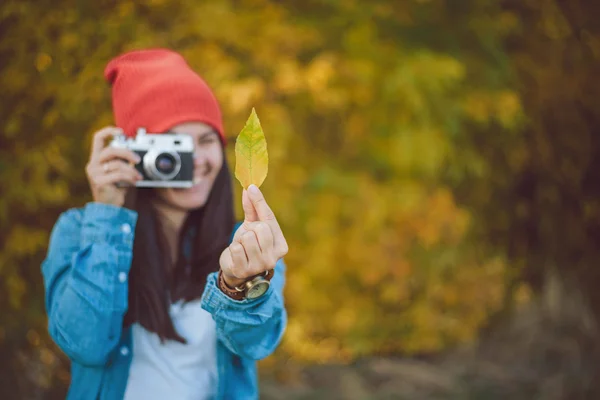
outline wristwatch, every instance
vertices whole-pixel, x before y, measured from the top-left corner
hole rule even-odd
[[[218,277],[218,285],[220,290],[234,300],[253,299],[259,298],[266,293],[270,285],[270,281],[274,275],[274,268],[251,278],[240,285],[233,288],[229,287],[225,281],[221,270],[219,270]]]

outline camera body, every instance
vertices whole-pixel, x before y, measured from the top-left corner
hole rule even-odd
[[[141,160],[135,167],[142,174],[143,179],[136,182],[136,187],[175,188],[189,188],[193,186],[194,155],[194,142],[192,137],[184,134],[162,133],[147,133],[144,128],[138,128],[135,138],[128,138],[123,135],[115,136],[109,146],[128,149],[139,155]]]

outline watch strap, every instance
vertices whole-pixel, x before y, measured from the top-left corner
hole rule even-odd
[[[225,281],[222,271],[223,270],[219,270],[217,280],[219,289],[225,294],[232,299],[240,301],[246,298],[246,289],[243,287],[246,283],[251,281],[260,275],[253,276],[240,285],[234,288],[229,287]],[[265,280],[270,281],[274,275],[274,269],[270,269],[263,274],[261,274]]]

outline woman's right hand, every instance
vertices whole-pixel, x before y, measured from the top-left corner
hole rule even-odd
[[[127,149],[111,147],[105,145],[106,139],[118,134],[122,134],[122,130],[114,127],[106,127],[95,133],[93,139],[92,148],[89,161],[86,167],[86,173],[91,189],[94,201],[117,206],[123,206],[127,187],[117,187],[117,183],[125,183],[129,186],[134,186],[136,182],[143,178],[141,174],[135,169],[134,165],[140,162],[139,156],[135,153]]]

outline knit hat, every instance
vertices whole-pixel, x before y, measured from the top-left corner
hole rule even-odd
[[[109,62],[104,72],[105,79],[112,85],[112,106],[116,125],[122,129],[127,136],[134,137],[139,127],[146,128],[148,133],[161,133],[180,123],[194,121],[205,123],[214,128],[225,142],[221,113],[217,100],[209,87],[203,79],[191,69],[182,56],[175,52],[165,49],[148,49],[129,52],[121,55]]]

